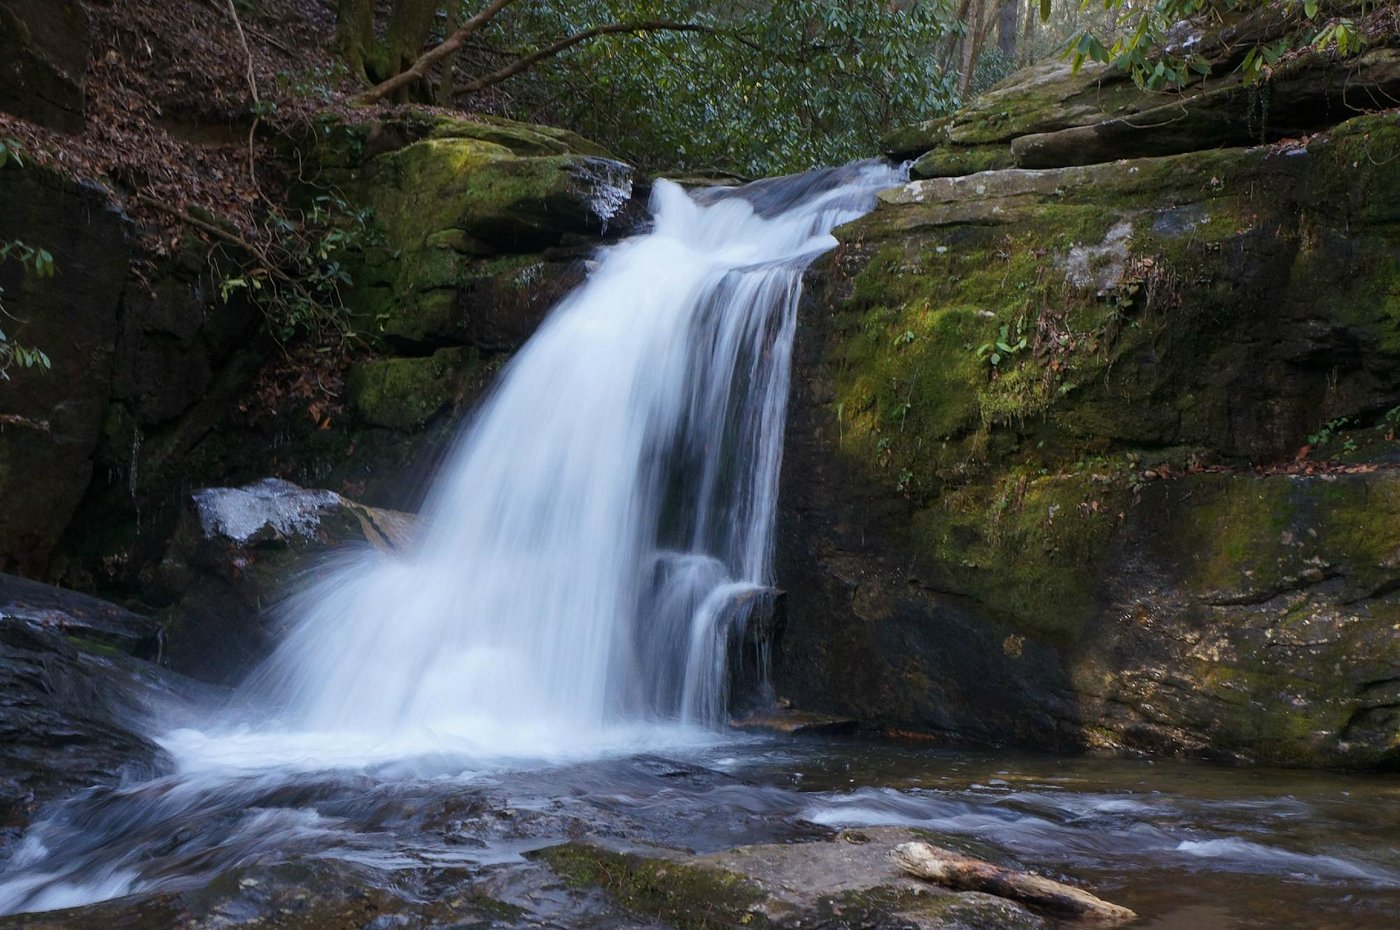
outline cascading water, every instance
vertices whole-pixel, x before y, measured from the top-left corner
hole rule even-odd
[[[356,733],[402,751],[407,740],[504,754],[546,752],[593,739],[614,725],[668,719],[710,726],[723,722],[723,656],[715,644],[735,599],[771,582],[771,549],[791,346],[802,270],[834,242],[828,230],[870,208],[875,191],[898,181],[895,170],[872,163],[691,197],[673,183],[658,182],[653,197],[654,231],[609,250],[587,284],[563,302],[511,365],[470,428],[425,509],[427,524],[416,550],[405,558],[361,552],[331,571],[292,602],[296,628],[249,689],[279,697],[287,726],[317,733]]]
[[[178,774],[85,806],[79,798],[35,826],[0,877],[0,913],[83,903],[140,889],[178,887],[180,867],[151,865],[180,822],[222,819],[253,837],[292,825],[306,838],[305,812],[244,822],[300,774],[350,769],[384,776],[463,772],[674,744],[678,733],[716,727],[726,719],[726,647],[771,583],[771,551],[791,350],[802,271],[835,243],[829,230],[873,207],[875,192],[901,180],[895,168],[869,163],[692,195],[662,180],[653,192],[654,230],[608,249],[587,283],[562,303],[509,366],[468,428],[425,508],[423,530],[410,554],[348,553],[284,606],[292,631],[267,664],[246,683],[231,719],[174,730],[158,738],[180,766]],[[213,838],[184,841],[191,861],[210,861],[194,848]]]

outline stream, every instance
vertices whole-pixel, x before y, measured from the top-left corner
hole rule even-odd
[[[752,737],[719,740],[697,734],[696,742],[580,762],[524,765],[477,773],[454,771],[460,761],[419,759],[411,772],[393,765],[337,773],[273,774],[231,768],[193,780],[177,776],[68,801],[9,854],[12,877],[0,884],[0,909],[11,912],[66,907],[124,895],[117,912],[140,914],[140,901],[217,884],[222,875],[253,883],[302,882],[308,862],[351,867],[355,884],[389,889],[412,900],[442,895],[441,881],[510,906],[515,919],[501,926],[632,926],[606,906],[596,915],[528,857],[535,850],[579,838],[683,848],[703,853],[758,843],[816,841],[842,828],[895,825],[919,828],[943,845],[1079,883],[1138,911],[1140,930],[1248,930],[1283,927],[1313,930],[1400,926],[1400,786],[1393,779],[1163,761],[1131,761],[960,751],[862,741]],[[63,867],[47,871],[33,868],[48,847],[64,849]],[[0,921],[8,929],[31,925],[21,916]],[[335,881],[340,873],[316,872],[316,882]]]

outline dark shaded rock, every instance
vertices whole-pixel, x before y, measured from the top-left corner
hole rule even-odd
[[[784,593],[774,588],[762,588],[743,593],[736,598],[723,625],[728,631],[727,707],[732,717],[740,718],[774,709],[777,702],[770,677],[772,655],[780,645],[784,622]]]
[[[16,342],[45,351],[52,361],[52,370],[27,369],[10,371],[11,381],[5,385],[3,413],[11,418],[0,435],[0,496],[7,504],[0,512],[0,569],[39,575],[89,483],[110,389],[120,302],[127,275],[129,227],[103,190],[91,185],[80,185],[35,164],[0,170],[0,242],[16,238],[53,253],[57,274],[43,279],[26,274],[17,262],[0,263],[0,281],[8,316],[4,330]]]
[[[124,293],[121,310],[121,326],[116,345],[112,397],[143,428],[169,423],[182,416],[210,392],[216,375],[237,353],[257,344],[256,333],[263,319],[257,309],[239,295],[227,300],[220,299],[204,254],[186,251],[160,264],[158,274],[149,287],[132,286]]]
[[[113,784],[124,778],[152,776],[170,765],[164,751],[140,733],[153,704],[189,698],[194,692],[175,676],[115,649],[109,623],[128,616],[118,608],[58,589],[38,590],[44,586],[25,586],[26,603],[46,605],[37,620],[6,608],[0,619],[0,828],[22,827],[42,804],[88,787]]]
[[[415,519],[411,515],[365,507],[326,490],[306,490],[281,479],[269,479],[241,488],[211,488],[193,494],[160,566],[161,582],[176,601],[165,613],[166,659],[172,668],[199,679],[224,684],[233,683],[270,651],[281,629],[273,607],[305,572],[336,548],[366,544],[393,550],[408,545]]]
[[[1016,169],[913,183],[886,194],[878,211],[839,232],[843,247],[816,269],[798,338],[779,527],[779,575],[790,594],[777,689],[800,706],[971,740],[1308,764],[1392,766],[1400,762],[1390,686],[1399,667],[1392,591],[1400,586],[1394,438],[1385,412],[1400,406],[1400,241],[1395,234],[1400,126],[1392,115],[1356,118],[1303,146],[1215,151],[1040,171]],[[1262,477],[1247,466],[1291,460],[1313,435],[1343,417],[1357,429],[1313,457],[1349,456],[1359,473]]]
[[[446,277],[428,277],[416,283],[415,298],[397,304],[390,288],[371,284],[364,306],[380,320],[379,330],[390,343],[408,348],[440,346],[470,346],[491,354],[515,350],[531,335],[555,304],[586,279],[587,263],[581,259],[566,256],[555,260],[532,255],[509,259],[469,261]],[[434,248],[454,249],[450,240],[435,241]],[[394,304],[377,308],[381,299]]]
[[[0,0],[0,110],[37,123],[68,131],[82,130],[84,99],[83,84],[89,51],[88,18],[79,0],[47,0],[39,4],[27,0]]]
[[[159,623],[107,602],[79,593],[0,573],[0,622],[13,620],[66,637],[77,638],[97,646],[106,646],[143,658],[155,658],[159,644]]]
[[[483,365],[473,349],[440,349],[428,358],[397,358],[362,362],[352,369],[347,386],[350,403],[360,418],[373,426],[406,430],[418,428],[450,406],[469,387],[473,374]]]

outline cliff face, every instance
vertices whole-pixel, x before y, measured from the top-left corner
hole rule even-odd
[[[1400,116],[1356,113],[1345,103],[1394,93],[1399,72],[1392,49],[1370,51],[1360,84],[1324,61],[1310,60],[1261,91],[1210,89],[1170,101],[1182,132],[1130,131],[1131,116],[1162,106],[1114,75],[1043,68],[1013,78],[957,117],[895,136],[890,150],[917,156],[914,182],[888,193],[876,212],[838,232],[842,247],[814,272],[800,334],[782,498],[780,570],[791,616],[778,670],[780,690],[799,703],[959,738],[1057,747],[1196,754],[1307,764],[1395,764],[1400,745],[1400,444]],[[1253,93],[1313,102],[1289,117],[1312,135],[1269,145],[1238,147]]]

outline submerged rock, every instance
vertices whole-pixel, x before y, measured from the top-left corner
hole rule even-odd
[[[161,565],[161,582],[176,600],[165,612],[165,658],[173,669],[200,679],[223,684],[232,683],[269,651],[278,635],[280,622],[273,608],[295,583],[336,549],[362,544],[397,551],[410,543],[416,518],[408,514],[363,506],[327,490],[306,490],[282,479],[268,479],[240,488],[211,488],[194,493]]]

